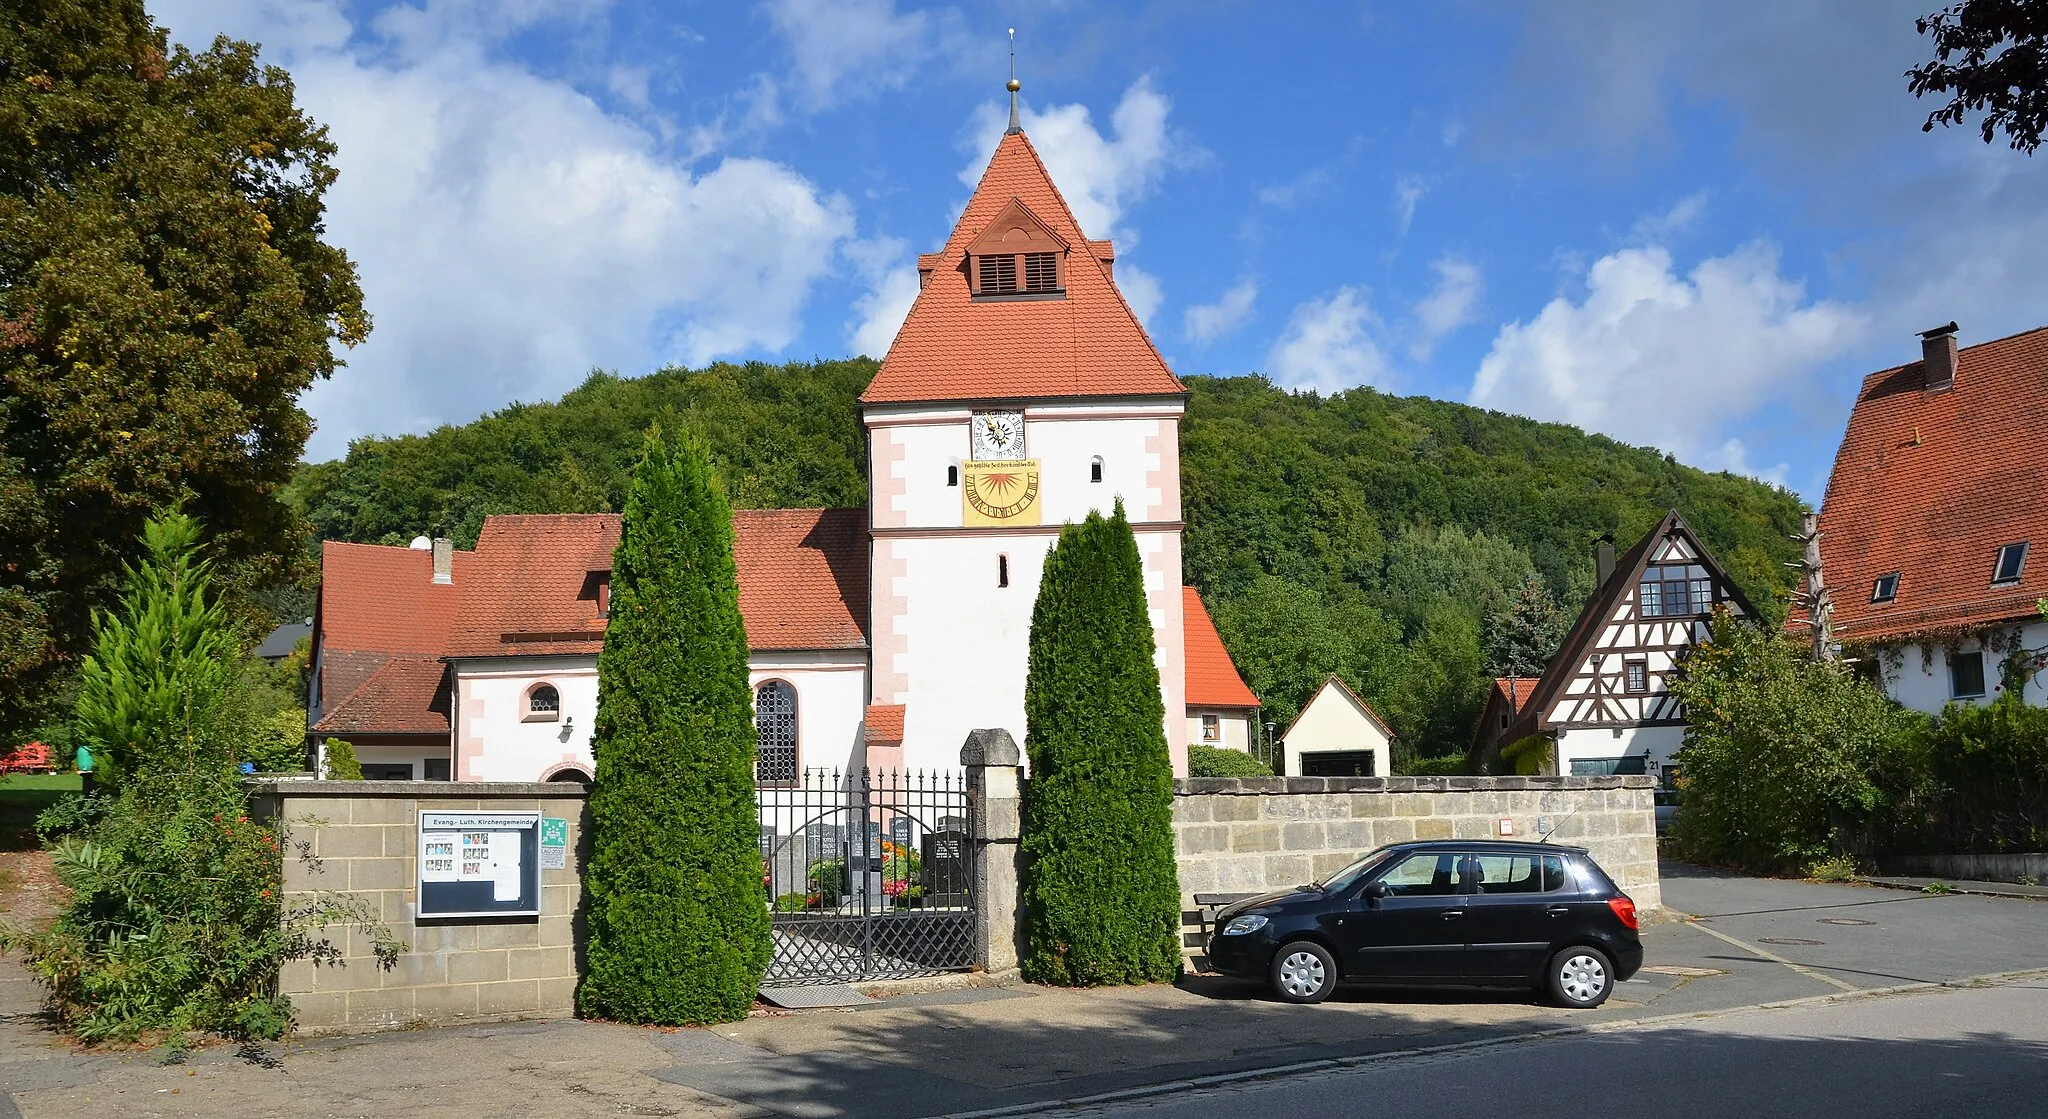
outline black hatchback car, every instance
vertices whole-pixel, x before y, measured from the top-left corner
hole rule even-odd
[[[1538,843],[1480,840],[1405,843],[1374,850],[1324,881],[1239,902],[1221,911],[1205,948],[1212,967],[1226,975],[1266,980],[1283,1001],[1312,1004],[1328,997],[1340,979],[1393,984],[1527,985],[1541,989],[1562,1006],[1590,1008],[1605,1002],[1615,984],[1636,974],[1644,959],[1634,904],[1583,849]]]

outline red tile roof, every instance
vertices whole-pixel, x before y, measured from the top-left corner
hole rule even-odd
[[[1195,587],[1183,587],[1185,666],[1185,702],[1188,707],[1257,707],[1261,702],[1242,680]]]
[[[613,513],[488,516],[479,537],[474,575],[467,585],[447,653],[459,657],[597,653],[602,647],[605,619],[599,614],[598,585],[608,576],[619,533],[619,517]],[[864,509],[743,510],[733,512],[741,610],[753,649],[856,649],[866,647],[868,541]]]
[[[1125,395],[1170,395],[1184,392],[1113,283],[1104,261],[1114,256],[1106,242],[1088,242],[1029,141],[1018,132],[1004,136],[942,253],[920,256],[920,270],[929,267],[929,282],[920,292],[878,372],[860,399],[866,403]],[[965,266],[967,248],[1015,200],[1070,246],[1088,246],[1065,255],[1066,290],[1064,299],[973,302]]]
[[[904,737],[905,705],[878,705],[869,705],[865,710],[864,723],[864,740],[871,745],[886,745],[901,744]]]
[[[1953,389],[1929,394],[1920,362],[1872,373],[1863,383],[1835,462],[1820,517],[1823,572],[1834,593],[1836,634],[1844,641],[1879,640],[1932,629],[1960,628],[2034,616],[2036,600],[2048,594],[2048,555],[2030,554],[2018,583],[1993,587],[1991,581],[1999,546],[2024,541],[2048,548],[2048,356],[2048,327],[1959,349]],[[1893,602],[1869,602],[1876,578],[1894,572],[1901,575]]]
[[[337,704],[329,705],[313,729],[316,733],[342,735],[369,733],[384,734],[407,733],[447,735],[449,731],[446,665],[439,657],[402,655],[385,657],[381,665]]]
[[[474,570],[474,553],[453,552],[450,584],[434,584],[431,551],[325,541],[322,550],[322,578],[313,639],[318,653],[320,719],[314,730],[324,733],[448,733],[445,708],[432,712],[441,692],[439,658],[446,650],[462,587]],[[433,665],[430,674],[420,664]]]
[[[1538,681],[1536,677],[1495,678],[1494,685],[1495,697],[1503,704],[1510,715],[1518,714],[1523,704],[1526,703]]]

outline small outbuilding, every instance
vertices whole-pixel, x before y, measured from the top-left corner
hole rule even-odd
[[[1283,776],[1348,776],[1383,777],[1392,774],[1391,744],[1394,734],[1383,719],[1338,676],[1332,674],[1291,723],[1282,738]]]

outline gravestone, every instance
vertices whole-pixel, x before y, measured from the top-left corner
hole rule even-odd
[[[924,836],[921,853],[921,873],[925,908],[960,907],[967,905],[970,876],[968,836],[964,828],[930,832]]]

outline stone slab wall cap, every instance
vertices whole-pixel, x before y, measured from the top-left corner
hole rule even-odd
[[[1003,728],[988,728],[970,731],[961,750],[960,761],[963,766],[1016,766],[1021,764],[1022,754],[1010,733]]]

